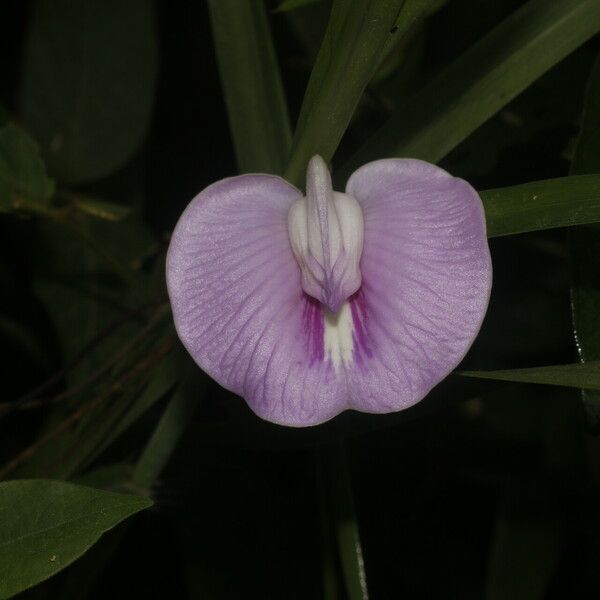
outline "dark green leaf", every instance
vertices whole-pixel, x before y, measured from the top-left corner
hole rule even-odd
[[[263,0],[210,0],[209,4],[218,62],[239,169],[243,172],[259,172],[282,173],[289,153],[291,134],[286,102],[270,32],[268,20]]]
[[[539,384],[587,389],[600,390],[600,361],[591,361],[586,363],[516,369],[489,371],[460,371],[460,375],[470,377],[506,381]]]
[[[396,23],[404,0],[383,0],[379,2],[370,2],[347,0],[335,0],[332,9],[326,32],[307,87],[293,142],[291,159],[285,177],[295,184],[300,184],[308,161],[313,154],[320,154],[327,162],[331,159],[347,127],[364,90],[382,59],[384,47],[389,38],[394,35],[391,31]]]
[[[35,5],[25,55],[23,83],[23,109],[25,120],[40,143],[51,173],[62,181],[77,183],[90,181],[106,176],[127,162],[138,149],[146,132],[151,114],[157,70],[157,53],[154,3],[150,0],[83,0],[76,2],[69,0],[38,0]]]
[[[600,221],[600,175],[581,175],[534,182],[510,187],[484,191],[480,193],[485,208],[488,236],[493,237],[526,232]]]
[[[574,327],[578,350],[582,360],[600,360],[600,225],[575,228],[571,232],[570,241],[572,283],[572,306]],[[588,173],[600,173],[600,56],[592,71],[588,86],[581,130],[570,172],[575,174]],[[600,423],[600,392],[583,391],[583,397],[590,422],[597,427]]]
[[[600,30],[600,3],[575,0],[530,0],[460,57],[420,91],[399,107],[394,115],[344,167],[340,176],[347,177],[354,168],[372,159],[393,156],[412,157],[437,162],[482,124],[545,72]]]
[[[66,567],[90,548],[104,532],[110,529],[126,518],[152,505],[152,501],[141,497],[111,493],[63,482],[48,480],[19,480],[0,483],[0,573],[0,598],[7,598],[44,580]]]
[[[44,165],[37,145],[24,131],[13,124],[9,123],[0,128],[0,212],[5,212],[22,209],[36,209],[45,210],[54,190],[53,182],[47,177]]]

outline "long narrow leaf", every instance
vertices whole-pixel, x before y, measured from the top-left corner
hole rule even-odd
[[[529,383],[597,390],[600,390],[600,361],[591,361],[586,363],[516,369],[489,371],[463,371],[458,374],[469,377],[515,382]]]
[[[347,176],[357,166],[375,158],[390,156],[410,156],[437,163],[471,133],[549,69],[600,30],[600,2],[583,0],[530,0],[460,57],[411,99],[401,106],[388,122],[366,143],[342,170],[341,176]]]
[[[210,0],[209,5],[218,62],[239,169],[243,172],[259,171],[281,174],[290,151],[291,133],[286,102],[263,0]]]
[[[480,193],[485,208],[488,237],[492,237],[587,223],[600,222],[600,175],[581,175],[533,182],[521,185],[485,191]]]
[[[396,23],[404,0],[382,0],[378,3],[364,0],[335,0],[324,37],[305,95],[293,142],[292,155],[285,177],[296,184],[300,183],[309,159],[313,154],[318,153],[326,160],[331,159],[348,125],[360,98],[381,59],[382,53]]]

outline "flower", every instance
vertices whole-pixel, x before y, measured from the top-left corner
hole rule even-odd
[[[199,193],[184,211],[173,233],[167,257],[167,282],[177,333],[196,363],[222,386],[244,397],[253,411],[266,420],[295,427],[320,424],[348,408],[376,414],[401,410],[418,402],[461,361],[479,331],[489,300],[492,276],[482,203],[471,185],[428,163],[411,159],[385,159],[365,164],[351,175],[344,194],[333,191],[329,171],[321,156],[314,156],[307,167],[306,195],[279,177],[263,174],[244,175],[220,180]]]

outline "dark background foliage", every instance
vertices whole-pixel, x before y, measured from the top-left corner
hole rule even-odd
[[[597,516],[600,445],[577,390],[505,383],[482,383],[451,377],[420,405],[401,414],[377,417],[346,414],[323,426],[300,432],[259,422],[239,399],[199,377],[195,410],[170,462],[150,488],[155,507],[107,535],[83,559],[23,598],[319,598],[331,572],[340,598],[346,597],[339,560],[331,549],[336,519],[328,485],[328,455],[344,439],[371,598],[591,598],[600,591],[600,523]],[[136,210],[146,228],[136,259],[152,294],[144,302],[163,303],[162,264],[169,233],[186,204],[203,186],[237,171],[205,2],[160,2],[157,6],[158,77],[145,93],[152,111],[144,142],[124,161],[98,176],[61,179],[72,193],[94,196]],[[104,309],[112,319],[140,304],[128,299],[115,276],[99,268],[87,272],[72,232],[39,216],[0,215],[0,358],[4,404],[15,401],[70,363],[75,354],[63,337],[76,331],[88,341],[105,330]],[[495,276],[491,306],[482,331],[466,360],[466,368],[494,369],[577,362],[571,322],[568,231],[559,229],[496,239],[491,242]],[[595,38],[561,61],[442,160],[442,166],[482,190],[567,175],[579,125],[586,82],[600,46]],[[423,25],[411,32],[402,60],[383,68],[368,88],[333,162],[334,169],[349,157],[409,91],[416,89],[523,3],[515,0],[448,1]],[[326,4],[317,3],[290,14],[273,13],[269,16],[291,115],[295,123],[327,14]],[[147,410],[124,435],[71,469],[67,464],[84,449],[79,444],[68,456],[44,447],[11,474],[75,478],[104,465],[128,463],[137,457],[170,398],[168,385],[162,398]],[[28,33],[33,25],[34,2],[5,0],[0,6],[0,103],[17,123],[28,129],[25,75]],[[5,464],[42,436],[67,413],[60,401],[2,414],[0,448]],[[106,380],[88,380],[116,351],[109,336],[73,370],[64,371],[42,396],[51,399],[83,381],[84,393],[70,398],[75,404],[101,393]],[[114,223],[94,222],[106,247],[120,249],[125,238],[133,245],[130,220]],[[148,313],[141,312],[124,338],[148,324]],[[153,355],[158,344],[155,339],[130,352]],[[68,1],[51,7],[59,24]],[[98,87],[95,107],[103,112],[102,88]],[[62,165],[48,163],[49,174],[56,178]],[[65,309],[61,322],[54,313],[57,301]],[[106,424],[109,431],[121,414],[117,411]],[[93,421],[86,437],[102,429]],[[50,70],[47,81],[61,85]],[[161,334],[172,345],[172,333]],[[170,333],[168,322],[158,327]]]

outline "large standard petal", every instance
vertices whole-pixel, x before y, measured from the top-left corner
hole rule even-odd
[[[259,416],[277,423],[296,426],[312,425],[325,421],[348,407],[346,381],[324,357],[322,309],[302,291],[301,273],[290,246],[287,219],[289,208],[301,195],[299,191],[278,177],[266,175],[244,175],[220,181],[207,188],[194,198],[181,217],[174,231],[167,258],[167,280],[177,333],[198,365],[224,387],[242,396]]]
[[[356,198],[362,207],[365,225],[363,254],[360,265],[363,283],[361,290],[361,334],[370,350],[370,357],[346,371],[352,408],[372,412],[386,412],[404,409],[419,401],[461,361],[478,333],[488,305],[492,278],[492,273],[483,208],[479,197],[469,184],[428,163],[411,159],[386,159],[367,164],[357,170],[348,181],[346,192]]]

